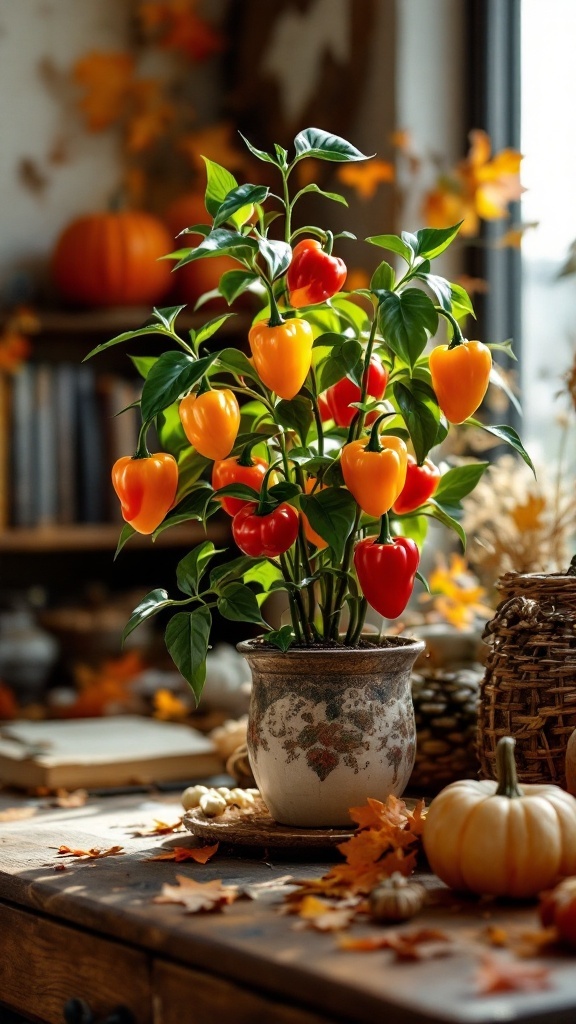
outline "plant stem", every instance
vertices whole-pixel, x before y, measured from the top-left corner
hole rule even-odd
[[[365,354],[360,400],[361,404],[365,403],[367,395],[368,379],[368,372],[377,329],[377,314],[375,310]],[[359,410],[359,414],[353,425],[351,440],[359,438],[364,427],[365,418],[366,414],[363,410]]]
[[[316,423],[318,447],[318,454],[323,457],[324,453],[324,436],[322,420],[316,397],[314,397],[312,402],[314,418]],[[314,396],[316,396],[317,387],[316,376],[313,368],[311,367],[309,372],[312,380],[312,391]]]
[[[356,646],[360,639],[365,621],[368,604],[366,598],[362,597],[359,602],[356,628],[351,639],[351,645]]]
[[[358,529],[361,513],[361,509],[357,506],[354,524],[346,543],[342,561],[341,570],[347,574],[350,570],[355,540],[355,536]],[[333,639],[338,639],[338,633],[339,619],[334,617],[340,613],[346,592],[347,584],[347,580],[345,576],[340,581],[336,593],[336,597],[334,605],[334,612],[332,613],[331,632]]]
[[[304,636],[304,641],[307,645],[311,645],[313,641],[312,633],[306,616],[301,594],[297,589],[292,593],[291,587],[288,591],[295,632],[297,623],[301,626],[301,629]],[[285,582],[289,584],[293,582],[293,575],[290,571],[288,560],[285,553],[280,556],[280,562],[282,569]]]
[[[436,312],[445,317],[451,325],[453,332],[453,336],[449,346],[447,346],[451,349],[464,342],[464,338],[459,324],[455,317],[441,306],[434,306]]]

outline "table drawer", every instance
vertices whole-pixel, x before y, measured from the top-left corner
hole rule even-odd
[[[202,973],[193,969],[158,960],[153,969],[154,1004],[155,1008],[154,1024],[239,1024],[335,1024],[332,1018],[317,1015],[299,1007],[285,1004],[215,976]]]
[[[123,945],[0,903],[0,1001],[17,1010],[49,1024],[62,1024],[64,1003],[72,997],[82,998],[89,1004],[96,1018],[105,1018],[113,1008],[123,1004],[131,1011],[136,1024],[152,1024],[150,977],[150,961],[146,955]]]

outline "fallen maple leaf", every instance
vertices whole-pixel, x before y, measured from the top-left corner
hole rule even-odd
[[[237,886],[224,886],[219,879],[201,883],[185,876],[177,876],[177,885],[164,884],[160,894],[152,899],[154,903],[169,903],[184,904],[187,913],[208,912],[218,910],[237,899],[239,894]]]
[[[550,972],[548,968],[539,966],[531,966],[488,954],[484,954],[481,958],[474,980],[476,995],[488,995],[506,992],[530,992],[544,990],[551,987]]]
[[[137,837],[146,837],[156,835],[163,835],[173,833],[177,831],[184,831],[181,818],[171,824],[166,823],[158,819],[154,819],[154,826],[147,830],[135,830],[131,832],[132,836]]]
[[[525,958],[538,955],[545,947],[555,944],[559,938],[555,927],[550,927],[537,929],[513,928],[506,929],[497,925],[488,925],[481,933],[480,938],[493,946],[512,950],[516,956]]]
[[[293,927],[297,929],[310,928],[320,931],[339,931],[348,927],[355,916],[359,900],[345,900],[334,903],[329,903],[315,896],[310,895],[303,899],[297,911],[300,919]]]
[[[58,848],[58,856],[69,856],[87,859],[101,859],[105,857],[123,854],[125,852],[121,846],[114,846],[105,850],[101,850],[97,848],[92,848],[88,850],[76,849],[63,845]]]
[[[192,860],[201,864],[205,864],[212,858],[219,848],[219,842],[211,846],[197,847],[177,847],[146,859],[149,861],[173,861],[180,862],[188,860]]]
[[[338,945],[340,949],[347,951],[358,951],[362,952],[386,949],[393,951],[399,960],[421,960],[451,954],[455,949],[446,933],[438,929],[428,928],[420,928],[406,931],[389,931],[383,936],[367,936],[359,938],[344,936],[338,937]]]
[[[272,902],[285,897],[298,890],[298,887],[291,875],[286,875],[265,882],[245,885],[240,887],[240,894],[254,900],[264,900]]]

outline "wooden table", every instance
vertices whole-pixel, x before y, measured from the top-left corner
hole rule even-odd
[[[319,877],[339,854],[322,851],[294,852],[221,849],[208,864],[152,862],[146,859],[173,846],[194,843],[190,834],[136,837],[131,832],[152,827],[154,818],[174,822],[182,811],[177,797],[129,796],[91,797],[84,807],[68,809],[40,807],[30,819],[0,822],[0,1005],[0,1023],[12,1021],[14,1011],[31,1020],[62,1024],[65,1001],[77,996],[87,1001],[99,1024],[120,1004],[130,1009],[135,1024],[420,1024],[427,1022],[495,1022],[517,1020],[533,1024],[573,1024],[576,1020],[576,955],[559,954],[529,962],[549,965],[551,986],[547,991],[476,996],[473,978],[483,946],[479,937],[486,924],[536,928],[535,906],[502,906],[454,897],[432,876],[424,877],[432,902],[415,921],[399,927],[430,926],[446,930],[459,946],[449,957],[399,963],[390,951],[363,953],[338,951],[334,934],[294,929],[295,917],[278,914],[278,904],[241,899],[217,913],[187,915],[183,906],[153,903],[163,884],[183,875],[202,881],[218,878],[227,883],[261,882],[289,874],[296,878]],[[66,859],[66,870],[57,870],[59,845],[83,849],[122,846],[126,853],[95,860]],[[354,926],[352,934],[382,934],[382,925]],[[13,806],[19,801],[4,793],[3,806]],[[507,949],[490,955],[509,957]]]

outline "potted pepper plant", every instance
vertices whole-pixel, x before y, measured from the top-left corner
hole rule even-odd
[[[487,463],[460,465],[441,473],[429,455],[445,438],[452,424],[482,425],[474,417],[491,379],[498,380],[489,345],[464,339],[459,321],[474,311],[465,289],[431,272],[431,262],[452,244],[460,226],[370,236],[366,242],[391,256],[379,263],[366,290],[346,291],[346,267],[332,248],[351,233],[296,223],[299,200],[308,192],[346,206],[345,199],[312,183],[293,188],[295,167],[306,158],[340,163],[370,159],[344,139],[312,127],[296,135],[292,156],[280,145],[265,153],[244,140],[250,152],[278,175],[278,191],[261,184],[241,184],[223,167],[207,159],[206,205],[212,223],[186,226],[198,243],[168,255],[180,266],[226,254],[238,267],[223,274],[217,291],[231,304],[248,289],[262,300],[249,330],[246,351],[217,344],[216,335],[233,313],[224,313],[185,336],[176,327],[181,307],[154,310],[145,326],[113,338],[90,353],[153,334],[166,343],[158,357],[131,357],[142,377],[140,444],[113,466],[113,480],[125,521],[118,549],[136,532],[153,535],[191,519],[206,523],[218,510],[228,513],[237,550],[223,563],[209,538],[192,549],[177,565],[178,597],[158,588],[144,597],[126,625],[125,636],[157,612],[171,610],[165,637],[171,657],[199,700],[204,680],[212,612],[260,627],[262,635],[239,645],[253,674],[248,743],[253,772],[272,816],[280,822],[307,827],[348,824],[348,807],[404,790],[416,752],[409,669],[425,645],[410,636],[368,636],[363,630],[368,604],[386,621],[402,615],[413,590],[428,519],[437,519],[465,539],[458,520],[459,502],[478,482]],[[278,589],[285,592],[290,621],[274,629],[266,621],[264,599]],[[484,426],[530,461],[516,433],[507,426]],[[150,454],[145,438],[154,423],[162,451]],[[448,325],[449,341],[431,347],[442,321]]]

